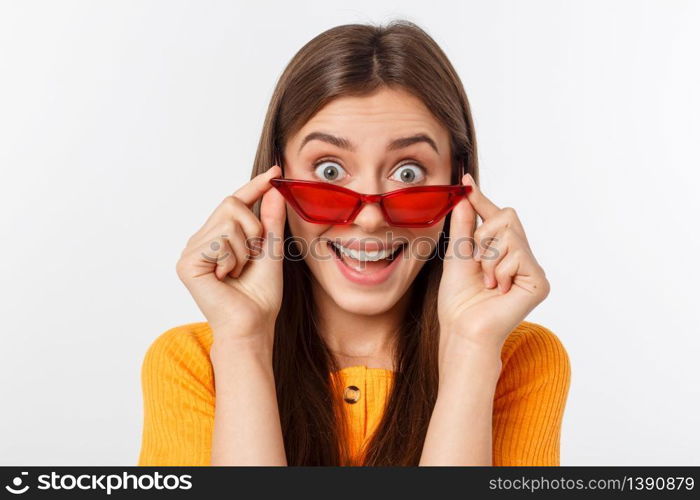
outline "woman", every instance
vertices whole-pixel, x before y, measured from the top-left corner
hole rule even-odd
[[[454,68],[432,38],[411,22],[396,21],[386,26],[348,25],[332,28],[310,41],[296,54],[279,80],[266,116],[250,182],[226,198],[185,246],[176,270],[208,321],[168,329],[153,342],[143,362],[144,424],[140,465],[558,465],[560,428],[570,381],[569,359],[559,339],[549,330],[523,318],[549,294],[549,282],[531,252],[516,211],[496,205],[479,190],[475,132],[467,98]],[[450,185],[432,197],[412,191],[381,201],[369,197],[361,205],[351,192],[378,194],[406,188]],[[314,182],[292,184],[288,179]]]

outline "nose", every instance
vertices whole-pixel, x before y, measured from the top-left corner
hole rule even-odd
[[[382,227],[388,226],[380,207],[378,203],[365,203],[353,221],[353,225],[361,228],[363,232],[372,234]],[[358,192],[369,194],[372,193],[383,193],[383,187],[377,178],[374,182],[366,182],[361,185],[353,186]]]
[[[388,225],[380,208],[378,203],[366,203],[361,209],[355,218],[353,224],[361,228],[363,232],[371,234],[376,232],[380,228]]]

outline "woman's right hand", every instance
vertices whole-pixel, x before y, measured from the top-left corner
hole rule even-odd
[[[275,321],[281,305],[283,244],[286,207],[284,197],[268,183],[271,178],[282,175],[280,167],[276,165],[252,179],[233,194],[226,197],[197,232],[189,239],[176,266],[177,274],[189,291],[207,320],[215,335],[238,340],[261,340],[272,345],[274,329]],[[250,208],[261,196],[262,200],[259,220]]]

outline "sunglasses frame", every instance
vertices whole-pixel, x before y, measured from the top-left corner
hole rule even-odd
[[[393,226],[400,227],[429,227],[435,224],[451,211],[460,200],[464,196],[471,190],[471,186],[459,185],[436,185],[414,186],[403,188],[380,194],[365,194],[354,191],[347,188],[319,181],[300,180],[275,177],[268,181],[277,189],[292,206],[302,219],[312,223],[339,225],[351,223],[366,204],[371,203],[378,203],[386,221]],[[350,214],[345,219],[333,221],[320,221],[308,216],[291,193],[291,186],[305,185],[345,194],[354,197],[357,201]],[[405,195],[425,192],[445,192],[451,195],[448,202],[442,210],[430,220],[423,222],[402,223],[392,220],[384,204],[385,200]]]

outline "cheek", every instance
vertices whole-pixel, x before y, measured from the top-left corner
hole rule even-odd
[[[302,219],[295,211],[288,207],[287,212],[287,219],[292,236],[298,238],[303,238],[307,241],[322,233],[325,226],[310,223]]]
[[[439,240],[440,233],[442,229],[442,223],[433,227],[414,229],[409,248],[410,252],[409,257],[413,259],[424,260],[431,256]]]
[[[296,242],[297,246],[307,262],[313,268],[314,263],[309,261],[315,254],[320,253],[322,256],[326,254],[325,242],[320,237],[330,226],[310,223],[304,220],[292,210],[288,208],[287,217],[292,240]]]

